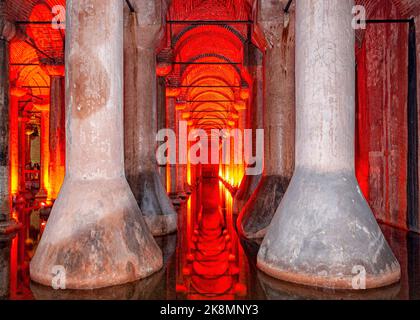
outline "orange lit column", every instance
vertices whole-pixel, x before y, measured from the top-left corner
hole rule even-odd
[[[10,176],[11,172],[10,167],[10,152],[9,145],[10,140],[9,122],[10,102],[9,89],[9,41],[14,37],[15,33],[14,25],[8,22],[4,18],[6,1],[0,1],[0,240],[5,240],[9,241],[13,236],[17,226],[15,222],[11,220],[11,209]]]
[[[385,239],[360,189],[355,176],[355,49],[355,32],[352,26],[354,0],[301,0],[296,3],[296,167],[292,180],[270,225],[258,253],[257,266],[266,273],[281,280],[307,285],[340,289],[354,289],[373,288],[389,285],[400,280],[400,266]]]
[[[177,132],[178,143],[177,144],[177,156],[178,162],[176,168],[176,191],[177,195],[181,200],[185,200],[187,197],[186,191],[187,177],[187,163],[181,163],[180,159],[181,159],[180,153],[186,151],[181,149],[186,146],[182,146],[181,140],[186,138],[188,142],[188,137],[184,135],[189,133],[187,132],[189,131],[182,130],[180,121],[183,121],[182,116],[183,108],[177,108],[175,117]],[[185,137],[181,137],[182,134]],[[186,131],[182,133],[181,131]]]
[[[112,0],[67,0],[66,67],[66,176],[58,198],[55,202],[43,235],[30,265],[30,277],[36,282],[50,287],[53,283],[53,268],[60,265],[65,275],[67,289],[92,289],[122,284],[144,278],[161,269],[163,263],[162,254],[146,224],[124,174],[123,95],[123,2]]]
[[[295,53],[294,32],[294,11],[289,14],[283,12],[283,3],[264,0],[261,3],[261,11],[258,17],[259,23],[265,35],[267,44],[264,59],[264,112],[263,116],[264,124],[264,173],[256,191],[241,212],[238,221],[238,230],[245,238],[263,238],[286,190],[293,173],[294,163],[294,132],[295,86],[294,57]]]
[[[50,159],[49,142],[49,138],[50,106],[49,104],[34,104],[34,110],[41,113],[40,138],[40,150],[41,154],[40,173],[40,189],[36,196],[39,201],[45,200],[49,200],[49,167]]]
[[[49,128],[49,185],[48,196],[49,200],[54,200],[57,198],[63,182],[65,173],[65,110],[64,65],[59,65],[55,66],[49,65],[45,65],[43,69],[50,75],[51,86],[50,84],[50,105]]]
[[[154,0],[133,0],[132,3],[136,11],[130,14],[129,22],[131,26],[132,39],[135,45],[135,54],[130,57],[126,57],[125,63],[133,67],[125,70],[124,92],[129,92],[130,97],[125,99],[125,129],[126,151],[125,164],[128,181],[148,225],[153,235],[164,235],[177,231],[177,214],[166,192],[159,175],[156,154],[157,143],[156,139],[157,131],[157,92],[156,59],[155,47],[161,26],[160,8]]]
[[[166,128],[166,97],[165,82],[165,78],[163,77],[158,77],[158,116],[157,114],[158,120],[158,130],[161,130]],[[167,188],[167,166],[165,165],[159,165],[159,173],[164,187]]]
[[[16,195],[19,191],[19,127],[19,99],[25,95],[26,91],[20,88],[15,87],[10,89],[10,145],[9,143],[10,149],[10,186],[12,195]]]
[[[248,101],[238,100],[240,101],[235,102],[237,109],[247,111],[249,118],[248,122],[249,124],[248,128],[252,130],[252,148],[254,156],[256,155],[256,129],[263,129],[263,118],[264,86],[263,80],[264,76],[263,58],[261,53],[256,49],[253,49],[258,52],[252,53],[255,57],[255,66],[252,67],[251,72],[254,79],[253,91]],[[233,214],[238,215],[250,198],[256,189],[261,179],[261,174],[246,174],[242,180],[238,190],[235,195],[233,202]],[[246,143],[250,141],[243,141]]]
[[[176,133],[176,119],[175,115],[176,113],[176,109],[175,96],[172,96],[172,93],[170,89],[167,89],[166,109],[166,113],[167,129],[172,130]],[[176,190],[177,184],[177,173],[176,164],[168,164],[167,172],[167,176],[168,192],[173,201],[175,203],[180,201],[177,199],[177,194]],[[170,150],[170,152],[176,152],[176,150]]]

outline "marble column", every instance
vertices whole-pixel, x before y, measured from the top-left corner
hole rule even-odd
[[[295,103],[294,36],[294,11],[289,14],[283,13],[283,3],[264,0],[260,0],[259,24],[265,35],[267,44],[264,59],[264,172],[261,180],[255,192],[242,210],[238,219],[238,230],[245,238],[263,238],[286,190],[293,173],[294,165],[294,141]]]
[[[178,162],[176,168],[176,189],[177,197],[183,201],[187,199],[187,192],[186,194],[187,188],[187,163],[181,163],[180,159],[180,155],[181,139],[182,141],[181,135],[185,134],[180,132],[182,129],[180,125],[180,121],[183,121],[182,117],[183,109],[179,110],[175,110],[176,114],[175,118],[177,131],[177,137],[178,141],[177,146],[177,156]],[[188,139],[188,136],[184,139]],[[187,133],[188,135],[188,130]]]
[[[253,134],[252,137],[252,147],[253,153],[255,156],[256,144],[256,129],[263,129],[263,118],[264,108],[263,104],[264,96],[264,78],[263,55],[258,49],[255,48],[249,52],[252,66],[251,74],[254,79],[252,89],[252,97],[247,103],[248,121],[248,125],[246,129],[252,129]],[[254,175],[248,175],[246,173],[233,200],[233,214],[238,215],[253,194],[261,180],[262,174]],[[245,101],[241,101],[240,105],[245,104]]]
[[[58,198],[55,202],[46,227],[38,247],[30,265],[30,275],[32,280],[47,286],[52,286],[57,268],[65,278],[65,288],[70,289],[90,289],[118,285],[144,278],[159,270],[163,266],[162,254],[146,224],[124,174],[123,104],[123,2],[112,0],[68,0],[67,5],[66,55],[66,176]]]
[[[177,177],[177,168],[176,164],[168,164],[167,169],[168,174],[167,176],[167,180],[169,192],[169,196],[171,197],[173,203],[180,204],[180,200],[177,197],[176,187]],[[176,134],[176,120],[175,116],[176,110],[176,102],[174,96],[169,96],[167,91],[166,105],[167,123],[167,128],[174,131]],[[176,149],[169,152],[176,152]]]
[[[10,109],[9,60],[9,41],[14,37],[15,33],[14,25],[4,19],[6,1],[0,0],[0,237],[8,239],[14,235],[19,226],[15,221],[11,219],[11,195],[10,176],[11,172],[10,167],[10,150],[9,146],[10,140],[10,128],[9,124],[10,120],[9,113]]]
[[[50,86],[50,106],[49,129],[49,186],[49,194],[50,200],[56,200],[64,180],[65,172],[65,89],[64,66],[60,65],[54,66],[48,65],[44,67],[50,76],[51,85]]]
[[[49,141],[49,137],[50,107],[49,103],[45,104],[34,104],[34,110],[39,111],[41,115],[40,126],[40,151],[41,155],[40,172],[40,187],[39,191],[36,195],[36,198],[40,201],[49,200],[50,193],[49,182],[49,168],[50,160]]]
[[[158,99],[158,130],[165,129],[166,127],[166,97],[165,82],[165,78],[163,77],[159,77],[158,80],[158,95],[157,93]],[[167,187],[167,166],[165,165],[159,165],[159,172],[162,183],[166,191]]]
[[[132,33],[132,40],[135,44],[134,55],[126,56],[125,85],[125,91],[127,95],[125,99],[125,161],[127,178],[146,221],[153,235],[164,235],[177,231],[177,214],[168,196],[160,178],[156,159],[157,109],[156,53],[155,49],[161,28],[160,7],[156,4],[160,1],[148,0],[136,0],[132,2],[136,12],[130,14],[130,27],[128,31]]]
[[[351,26],[353,0],[297,0],[296,6],[296,169],[288,189],[272,221],[258,253],[257,265],[261,270],[275,278],[306,285],[342,289],[355,289],[372,288],[390,285],[400,279],[400,266],[385,239],[358,185],[355,175],[354,155],[355,123],[355,33]]]
[[[9,116],[10,120],[10,140],[9,144],[10,148],[10,189],[12,196],[16,195],[20,191],[19,184],[20,184],[19,177],[20,179],[19,170],[19,142],[20,138],[19,133],[19,101],[26,93],[26,91],[20,88],[16,87],[12,87],[10,90],[10,112]]]

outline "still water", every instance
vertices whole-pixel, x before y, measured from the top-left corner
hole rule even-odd
[[[258,270],[255,265],[259,244],[238,239],[235,229],[235,218],[232,213],[232,195],[217,178],[203,178],[202,183],[198,185],[188,199],[179,209],[179,234],[155,238],[163,251],[165,264],[163,269],[149,278],[137,282],[115,287],[96,290],[85,290],[81,291],[65,290],[58,291],[32,283],[29,278],[29,260],[33,253],[33,249],[26,247],[24,241],[18,237],[10,244],[0,242],[0,298],[19,300],[24,299],[165,299],[217,300],[308,299],[420,299],[420,235],[408,233],[385,226],[381,226],[386,237],[401,265],[402,271],[402,278],[400,283],[387,288],[357,292],[336,291],[310,288],[287,283],[271,278]]]

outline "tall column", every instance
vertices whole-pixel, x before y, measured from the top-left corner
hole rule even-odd
[[[181,200],[185,200],[187,197],[186,190],[187,192],[187,164],[180,163],[180,161],[178,161],[176,169],[176,191],[177,195]],[[177,147],[177,159],[180,159],[180,149],[181,144],[180,142],[181,138],[181,134],[180,121],[182,121],[182,115],[183,109],[181,110],[176,110],[175,121],[176,121],[177,135],[178,140]],[[188,135],[187,137],[186,139],[188,139]]]
[[[15,36],[15,27],[4,19],[6,2],[5,0],[0,0],[0,239],[13,237],[18,226],[11,218],[11,210],[10,161],[10,155],[9,144],[10,140],[9,121],[10,96],[9,89],[9,41]]]
[[[136,12],[130,14],[130,23],[128,32],[132,33],[132,40],[135,45],[134,54],[130,56],[126,55],[125,87],[127,95],[125,99],[125,121],[126,159],[125,159],[127,178],[147,223],[153,235],[164,235],[177,231],[177,214],[171,203],[159,176],[156,158],[157,110],[157,93],[156,60],[155,48],[161,26],[159,1],[149,0],[137,0],[132,2]]]
[[[51,85],[50,86],[50,106],[49,129],[49,196],[50,200],[55,200],[57,197],[63,183],[65,174],[65,90],[64,65],[46,65],[44,68],[50,76]]]
[[[66,176],[58,198],[55,202],[45,230],[30,266],[31,279],[46,286],[52,286],[54,268],[62,268],[66,278],[66,289],[90,289],[116,285],[134,281],[148,276],[162,267],[162,253],[150,233],[128,184],[124,172],[123,105],[123,2],[112,0],[68,0],[67,4],[66,67]]]
[[[294,163],[294,126],[295,116],[294,111],[295,107],[294,36],[294,11],[289,14],[283,12],[283,3],[264,0],[260,0],[259,17],[259,25],[264,32],[267,42],[264,60],[264,169],[263,176],[257,189],[241,212],[238,221],[238,231],[247,238],[263,238],[286,190],[293,173]]]
[[[10,116],[9,114],[10,122],[10,140],[9,144],[10,148],[10,190],[12,195],[16,195],[19,191],[19,151],[19,101],[26,93],[26,91],[20,88],[14,87],[10,89]]]
[[[253,134],[252,139],[253,153],[256,154],[256,129],[263,129],[264,91],[264,82],[263,55],[258,49],[254,48],[250,52],[250,59],[252,66],[252,75],[254,80],[252,88],[253,92],[251,101],[247,104],[249,119],[249,128],[252,129]],[[245,175],[233,200],[233,214],[239,215],[245,205],[250,199],[260,182],[262,175]],[[245,104],[245,101],[241,102]]]
[[[175,97],[169,96],[167,95],[166,103],[167,125],[167,129],[172,130],[176,133],[176,120],[175,116],[176,112],[176,108]],[[168,173],[167,177],[167,181],[169,188],[169,194],[172,199],[174,203],[179,203],[179,199],[174,199],[177,198],[176,185],[177,179],[176,174],[177,176],[176,164],[169,164],[167,170]],[[173,150],[169,152],[176,152],[176,150]]]
[[[47,104],[34,104],[34,110],[41,112],[40,135],[40,151],[41,155],[40,172],[40,187],[39,191],[35,197],[39,200],[50,200],[49,197],[50,193],[49,189],[49,166],[50,162],[49,139],[49,133],[50,111],[50,107],[49,103]]]
[[[355,120],[355,70],[354,31],[351,27],[353,0],[298,0],[296,6],[296,169],[288,189],[273,219],[258,253],[257,264],[261,270],[276,278],[306,285],[344,289],[359,289],[353,283],[357,274],[362,284],[364,272],[366,289],[388,285],[400,279],[400,267],[385,239],[355,179],[354,156]]]
[[[165,78],[163,77],[159,77],[158,80],[158,95],[157,93],[158,99],[158,130],[165,129],[166,127],[166,97],[165,82]],[[167,187],[167,166],[165,165],[160,165],[159,168],[159,172],[162,183],[165,188],[166,191]]]

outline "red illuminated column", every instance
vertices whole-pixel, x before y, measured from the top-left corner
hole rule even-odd
[[[168,196],[160,178],[156,159],[157,110],[157,93],[156,60],[155,46],[161,26],[160,8],[154,0],[136,0],[132,2],[136,12],[130,13],[129,21],[130,29],[126,31],[131,33],[133,42],[135,46],[134,55],[126,56],[125,83],[124,81],[125,91],[128,95],[125,100],[125,160],[127,178],[147,223],[153,235],[164,235],[177,231],[177,214]]]
[[[355,175],[355,150],[354,146],[355,134],[355,31],[351,28],[354,0],[322,0],[296,1],[296,168],[291,182],[272,221],[258,253],[257,265],[261,270],[275,278],[306,285],[344,289],[359,289],[385,286],[398,281],[400,277],[400,266],[387,243],[358,185]]]
[[[161,268],[163,263],[161,252],[150,232],[124,175],[123,94],[123,2],[111,0],[68,0],[67,5],[66,68],[66,113],[67,117],[66,136],[66,176],[58,198],[55,202],[41,240],[30,265],[30,275],[33,281],[52,287],[54,271],[65,275],[65,284],[67,289],[90,289],[123,284],[147,277]]]
[[[10,176],[11,172],[10,161],[11,151],[9,147],[11,133],[10,130],[10,120],[9,115],[13,115],[13,109],[10,104],[9,81],[9,41],[14,37],[15,33],[14,25],[4,20],[6,5],[5,1],[0,1],[0,239],[6,240],[10,240],[17,226],[14,221],[11,221],[11,195]]]
[[[15,87],[10,89],[10,145],[10,187],[12,195],[16,195],[19,191],[19,99],[25,95],[26,91],[20,88]]]
[[[176,133],[176,119],[175,115],[176,113],[176,109],[175,96],[172,96],[170,89],[167,89],[166,109],[166,113],[167,129],[172,130]],[[176,187],[177,183],[177,175],[176,164],[168,164],[167,173],[167,182],[168,192],[171,198],[174,199],[177,197]],[[176,149],[169,152],[176,152]],[[178,201],[180,200],[175,200]]]
[[[51,85],[50,86],[50,107],[49,130],[49,199],[54,200],[57,198],[63,182],[65,173],[65,92],[64,65],[45,65],[44,68],[50,76]]]
[[[294,12],[286,14],[282,11],[282,2],[277,2],[262,0],[258,20],[267,40],[267,45],[264,58],[264,164],[264,173],[256,191],[241,212],[238,221],[238,231],[247,238],[263,238],[274,214],[286,190],[293,173],[294,163],[294,152],[295,86],[294,57],[295,53],[294,32]]]
[[[186,191],[187,177],[187,164],[180,161],[180,156],[181,152],[185,153],[187,148],[181,145],[182,138],[188,140],[188,136],[185,135],[189,133],[181,128],[182,115],[183,108],[176,110],[175,122],[176,120],[177,136],[178,140],[177,147],[177,155],[178,163],[176,167],[176,191],[177,195],[181,200],[185,200],[187,197]],[[185,137],[181,137],[182,134]]]
[[[264,109],[263,105],[264,99],[264,70],[263,66],[262,55],[258,50],[254,49],[254,50],[258,51],[253,53],[256,57],[256,65],[252,67],[251,72],[254,79],[253,93],[248,100],[240,100],[235,103],[236,108],[241,111],[248,113],[248,128],[252,130],[252,143],[253,155],[256,156],[256,129],[263,129],[263,117]],[[237,191],[233,200],[233,214],[238,215],[255,191],[261,179],[261,174],[245,174]],[[248,142],[251,143],[251,141],[244,141],[244,144]]]
[[[34,104],[34,110],[39,111],[41,114],[40,139],[40,150],[41,154],[40,173],[40,189],[36,196],[39,201],[46,200],[50,200],[49,183],[49,167],[50,159],[49,142],[49,138],[50,106],[49,104]]]

